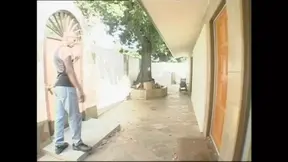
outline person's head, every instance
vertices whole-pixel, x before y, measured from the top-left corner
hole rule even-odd
[[[63,35],[62,42],[66,44],[68,47],[72,48],[77,42],[78,37],[77,36],[74,32],[70,31],[68,32],[64,32]]]

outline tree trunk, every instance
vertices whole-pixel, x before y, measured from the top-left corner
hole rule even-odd
[[[151,50],[152,52],[151,47],[152,49],[150,42],[151,41],[147,41],[143,44],[142,49],[142,54],[141,61],[140,72],[138,74],[136,82],[137,84],[140,83],[148,82],[153,80],[151,72]]]

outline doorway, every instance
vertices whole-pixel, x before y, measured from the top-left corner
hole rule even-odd
[[[73,31],[80,38],[76,41],[81,42],[81,37],[82,33],[79,22],[76,19],[70,12],[66,11],[58,11],[50,16],[46,24],[44,46],[44,81],[46,85],[52,85],[55,83],[57,75],[56,69],[54,68],[53,61],[53,57],[55,52],[60,45],[61,39],[65,31]],[[48,89],[45,89],[46,103],[48,120],[49,120],[50,133],[53,134],[54,130],[54,124],[53,122],[55,118],[55,98],[53,92]],[[74,70],[76,74],[77,78],[81,85],[83,84],[82,79],[82,58],[73,63]],[[79,45],[75,45],[72,50],[74,54],[79,53],[77,52],[82,52],[82,46],[80,42]],[[83,104],[79,104],[80,112],[84,111],[83,110]],[[65,126],[69,125],[68,124],[68,120],[66,120]]]
[[[215,98],[213,114],[212,118],[210,136],[211,136],[217,150],[219,154],[221,148],[222,138],[223,127],[226,111],[227,88],[228,82],[227,83],[228,69],[228,32],[227,23],[228,19],[227,12],[225,4],[221,10],[218,15],[215,19],[213,23],[214,37],[214,43],[215,51],[214,49],[215,61],[215,86]]]

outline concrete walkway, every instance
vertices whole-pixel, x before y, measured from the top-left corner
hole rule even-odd
[[[173,160],[176,152],[178,140],[182,138],[203,138],[202,134],[199,131],[195,115],[194,114],[189,96],[183,94],[179,94],[178,90],[178,86],[169,87],[168,95],[166,98],[143,101],[127,100],[117,106],[117,107],[110,110],[98,118],[109,118],[109,120],[117,120],[121,125],[121,131],[114,136],[104,142],[103,145],[96,149],[94,153],[88,156],[85,160],[88,161],[140,161]]]

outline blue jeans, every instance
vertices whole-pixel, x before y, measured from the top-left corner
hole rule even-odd
[[[82,142],[81,137],[82,116],[79,110],[79,107],[77,93],[76,89],[72,87],[71,87],[58,86],[54,88],[54,93],[56,98],[55,123],[54,121],[55,134],[54,132],[55,138],[55,145],[58,146],[63,144],[64,142],[64,132],[65,116],[67,112],[68,116],[69,127],[72,134],[72,138],[74,145],[78,145]]]

